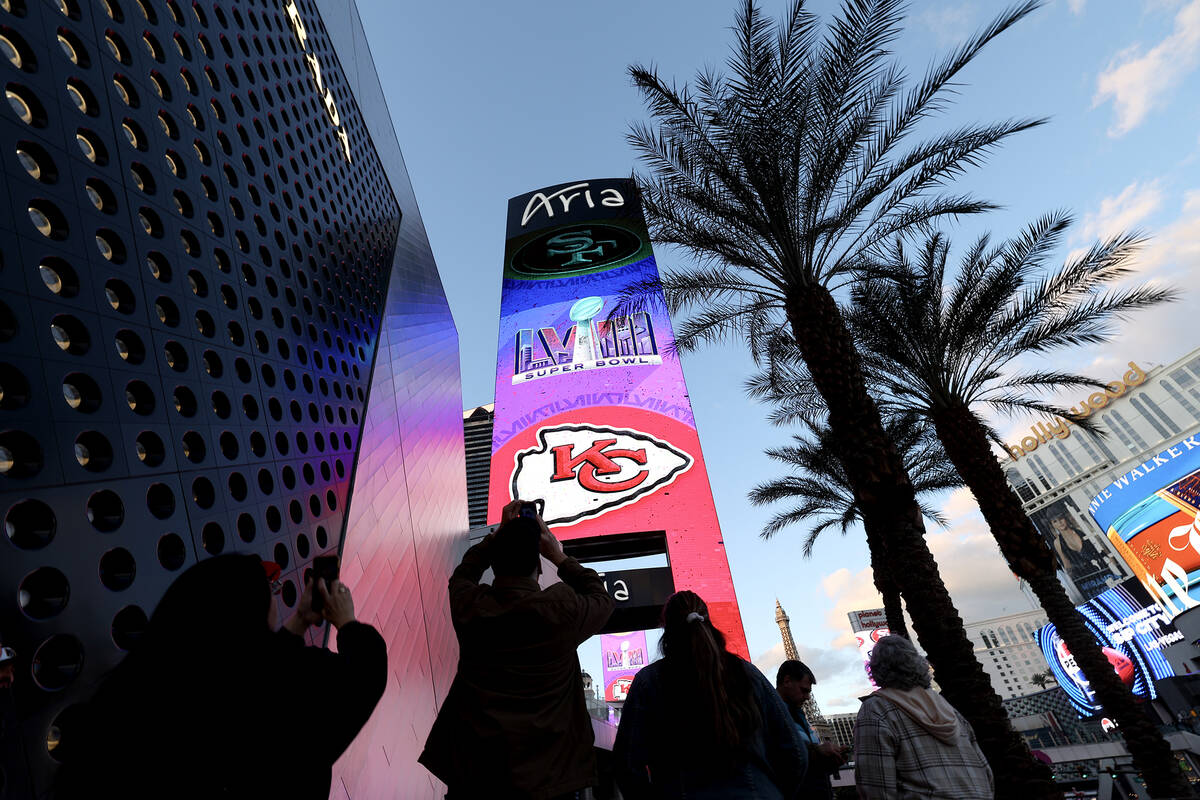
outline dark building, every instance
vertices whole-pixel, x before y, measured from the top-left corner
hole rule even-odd
[[[469,523],[471,528],[487,526],[487,516],[494,414],[494,404],[489,404],[464,411],[463,420],[466,466],[466,481]]]
[[[0,545],[0,639],[20,652],[14,700],[19,736],[6,724],[0,797],[43,796],[71,736],[73,709],[134,644],[167,584],[196,559],[231,551],[254,552],[285,567],[281,620],[296,602],[303,570],[315,555],[338,550],[361,617],[384,632],[392,659],[386,695],[370,722],[334,773],[338,797],[435,796],[438,788],[414,759],[453,674],[456,654],[443,585],[460,552],[467,522],[457,336],[355,7],[341,0],[0,0],[0,67],[6,98],[0,112],[0,504],[6,535]],[[315,698],[264,698],[264,703],[312,702]]]

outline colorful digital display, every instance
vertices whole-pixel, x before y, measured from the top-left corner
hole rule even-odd
[[[886,617],[886,611],[882,608],[848,612],[851,626],[867,677],[873,687],[878,688],[870,674],[869,663],[870,656],[876,642],[890,634]]]
[[[715,624],[728,636],[732,650],[747,656],[745,637],[681,366],[673,348],[673,331],[661,295],[643,298],[636,308],[621,309],[622,291],[658,276],[634,183],[625,179],[597,179],[560,185],[516,197],[509,204],[498,349],[493,448],[488,521],[497,522],[502,508],[512,497],[545,500],[544,517],[562,539],[665,530],[669,561],[676,589],[693,589],[707,601]]]
[[[1171,623],[1171,617],[1154,602],[1136,579],[1129,579],[1120,585],[1107,590],[1077,608],[1116,672],[1137,698],[1152,699],[1158,696],[1153,681],[1175,676],[1162,650],[1184,638]],[[1100,706],[1076,661],[1052,623],[1037,630],[1037,640],[1050,669],[1076,709],[1085,717],[1100,712]]]
[[[625,700],[630,686],[636,673],[649,662],[646,631],[637,631],[627,633],[601,634],[602,671],[604,688],[604,699],[608,702],[620,702]]]
[[[1114,547],[1148,591],[1170,616],[1200,604],[1200,517],[1200,436],[1194,435],[1176,443],[1118,478],[1092,500],[1089,510]]]
[[[1077,590],[1076,602],[1089,600],[1126,577],[1116,564],[1102,533],[1078,508],[1072,498],[1065,497],[1031,513],[1030,518],[1056,556],[1058,567]]]

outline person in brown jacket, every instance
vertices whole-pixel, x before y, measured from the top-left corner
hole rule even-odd
[[[604,627],[614,604],[598,574],[564,553],[561,545],[538,516],[520,516],[525,503],[517,500],[505,507],[500,528],[469,550],[449,580],[451,615],[461,650],[457,673],[418,761],[448,786],[448,800],[483,797],[511,800],[552,800],[577,797],[578,791],[595,783],[594,736],[586,709],[577,646]],[[543,590],[539,588],[540,554],[557,567],[561,581]],[[478,583],[490,565],[496,577],[491,585]]]

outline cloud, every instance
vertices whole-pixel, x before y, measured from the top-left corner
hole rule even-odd
[[[1071,12],[1076,15],[1080,15],[1083,13],[1086,2],[1086,0],[1067,0],[1067,4]]]
[[[1102,198],[1098,209],[1085,215],[1075,235],[1075,240],[1084,240],[1090,245],[1092,241],[1109,237],[1138,227],[1163,205],[1163,192],[1160,179],[1146,182],[1135,181],[1126,186],[1118,194]]]
[[[968,38],[972,32],[976,9],[972,3],[956,3],[933,8],[928,8],[916,17],[917,22],[930,30],[941,45],[956,45]]]
[[[1099,76],[1092,107],[1098,106],[1112,99],[1118,119],[1109,129],[1109,136],[1118,137],[1137,127],[1151,110],[1165,101],[1167,93],[1200,63],[1200,0],[1192,0],[1176,14],[1172,32],[1162,41],[1144,53],[1138,44],[1119,52]]]

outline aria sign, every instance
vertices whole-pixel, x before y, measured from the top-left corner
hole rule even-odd
[[[320,63],[315,55],[307,51],[307,32],[295,0],[284,0],[284,8],[294,33],[303,51],[311,73],[319,92],[323,93],[322,98],[325,109],[340,141],[347,162],[352,162],[348,134],[342,123],[331,89],[324,84]]]

